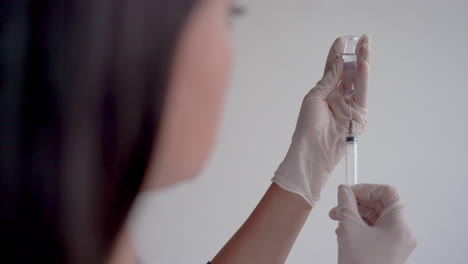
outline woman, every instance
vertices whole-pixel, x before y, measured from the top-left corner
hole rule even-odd
[[[4,258],[11,263],[138,263],[127,233],[126,217],[137,194],[142,191],[164,188],[197,175],[212,149],[231,65],[229,27],[233,6],[232,0],[84,0],[64,3],[60,0],[9,1],[1,6],[1,61],[0,84],[1,89],[0,164],[1,177],[0,194],[1,229]],[[283,263],[308,215],[317,202],[331,172],[342,157],[342,139],[345,133],[348,104],[339,93],[342,64],[339,54],[344,42],[339,37],[333,44],[326,62],[324,78],[305,97],[290,149],[276,173],[272,184],[250,217],[211,263]],[[329,213],[332,218],[338,221],[339,263],[403,263],[415,246],[415,241],[404,220],[396,189],[380,185],[358,185],[352,187],[340,186],[338,207]],[[366,98],[369,69],[370,43],[368,36],[362,36],[358,46],[359,59],[356,96],[353,110],[359,134],[364,129],[366,117]]]

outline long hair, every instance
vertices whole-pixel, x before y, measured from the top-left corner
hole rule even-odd
[[[172,58],[178,39],[196,0],[84,0],[74,1],[52,0],[6,0],[0,2],[0,234],[2,257],[12,263],[104,263],[139,189],[158,133]]]

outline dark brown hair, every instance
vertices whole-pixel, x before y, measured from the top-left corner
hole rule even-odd
[[[103,263],[125,219],[139,189],[159,127],[171,62],[178,38],[197,0],[84,0],[74,1],[52,0],[4,0],[0,4],[0,227],[2,258],[11,263]]]

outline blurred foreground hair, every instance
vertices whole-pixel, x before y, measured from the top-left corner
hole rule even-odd
[[[104,263],[140,187],[159,128],[171,62],[178,38],[197,0],[84,0],[74,1],[52,0],[6,0],[0,2],[0,227],[2,258],[9,263]]]

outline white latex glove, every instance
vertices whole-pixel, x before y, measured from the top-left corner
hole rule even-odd
[[[343,68],[343,63],[341,56],[344,46],[344,39],[340,37],[333,44],[330,50],[325,67],[325,73],[323,77],[311,91],[304,98],[293,137],[291,145],[285,158],[277,170],[272,180],[284,189],[302,195],[313,207],[319,199],[321,191],[333,170],[343,157],[345,140],[348,131],[349,113],[349,104],[341,93],[341,79]],[[368,36],[364,35],[360,39],[357,45],[358,64],[355,82],[356,93],[352,105],[352,113],[357,134],[361,134],[367,121],[367,91],[369,75],[370,40]]]
[[[338,186],[338,207],[334,208],[330,212],[330,217],[335,220],[339,220],[339,225],[336,231],[339,251],[338,256],[338,264],[404,264],[409,256],[416,246],[417,242],[404,216],[403,209],[403,205],[400,203],[398,191],[393,187],[386,185],[364,184],[359,184],[351,187],[343,185]]]

